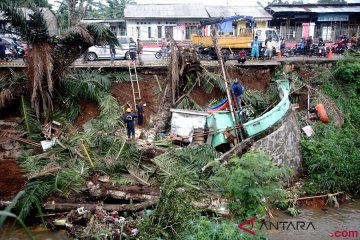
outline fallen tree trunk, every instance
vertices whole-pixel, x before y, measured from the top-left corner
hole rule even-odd
[[[101,204],[102,208],[107,211],[137,211],[142,210],[146,208],[148,208],[156,204],[158,200],[149,200],[151,201],[146,201],[141,203],[133,204]],[[90,210],[96,208],[94,207],[100,204],[96,203],[46,203],[42,205],[44,209],[50,211],[69,211],[84,207],[84,210]]]
[[[153,186],[126,185],[113,186],[109,183],[105,183],[89,181],[87,184],[90,194],[95,197],[106,198],[120,199],[125,200],[130,200],[145,201],[158,199],[159,195],[160,195],[160,191],[159,187]]]

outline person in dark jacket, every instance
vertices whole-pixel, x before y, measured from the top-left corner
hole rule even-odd
[[[144,112],[142,100],[140,99],[139,103],[136,106],[137,110],[138,124],[139,126],[143,126]]]
[[[5,52],[6,48],[5,44],[0,37],[0,59],[3,60],[5,59]]]
[[[233,84],[232,86],[232,90],[236,98],[238,106],[239,106],[239,110],[243,109],[242,108],[242,104],[241,106],[242,99],[241,101],[242,96],[244,93],[244,88],[238,81],[238,79],[236,79]]]
[[[126,109],[126,113],[123,118],[123,119],[127,126],[127,133],[129,141],[130,139],[130,135],[132,138],[132,140],[135,140],[135,126],[134,119],[138,117],[134,114],[132,112],[130,108],[128,108]]]

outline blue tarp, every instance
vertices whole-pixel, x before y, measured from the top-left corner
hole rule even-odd
[[[233,21],[229,21],[219,24],[219,27],[218,27],[221,32],[231,32],[233,31],[232,22]]]

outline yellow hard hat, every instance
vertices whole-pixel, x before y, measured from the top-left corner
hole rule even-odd
[[[130,113],[131,111],[130,107],[129,109],[128,107],[126,110],[127,113]]]

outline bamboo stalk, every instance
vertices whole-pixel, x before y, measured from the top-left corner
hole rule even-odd
[[[82,147],[85,153],[90,164],[93,169],[95,169],[94,165],[87,150],[85,145],[83,144],[81,144]]]
[[[300,198],[290,199],[291,200],[296,200],[294,201],[300,200],[304,200],[318,198],[333,196],[344,193],[342,192],[338,192],[333,194],[328,194],[316,196],[304,197]]]
[[[162,92],[162,88],[157,75],[154,75],[154,77],[156,80],[160,90],[160,92]]]

